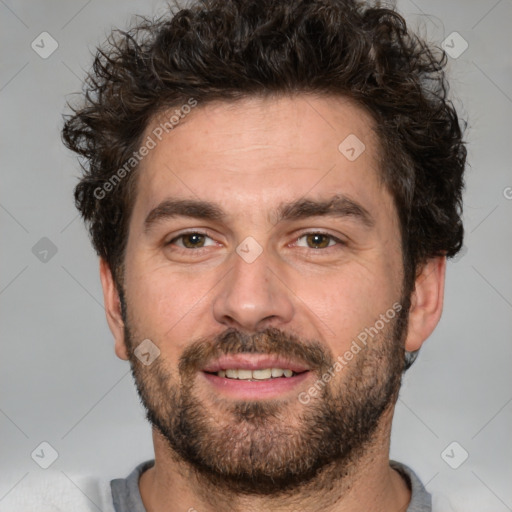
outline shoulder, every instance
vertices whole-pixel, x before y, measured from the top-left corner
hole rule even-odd
[[[36,473],[29,473],[10,489],[0,503],[0,512],[7,512],[58,512],[96,512],[100,509],[104,512],[114,512],[109,479],[96,478],[91,476],[71,475],[61,471],[44,472],[44,474]]]
[[[432,512],[432,498],[421,481],[416,473],[409,467],[404,464],[390,460],[390,466],[399,472],[407,483],[411,491],[411,500],[407,512]]]

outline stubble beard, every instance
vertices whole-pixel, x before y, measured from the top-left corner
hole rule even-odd
[[[166,367],[161,356],[146,368],[133,353],[139,340],[125,318],[125,337],[135,383],[148,420],[167,442],[174,454],[201,479],[218,489],[236,493],[263,495],[285,494],[329,475],[338,479],[343,477],[371,445],[384,412],[397,401],[404,364],[404,341],[407,329],[407,308],[403,308],[331,381],[324,385],[319,395],[306,404],[300,403],[297,396],[287,401],[279,400],[229,401],[220,397],[201,398],[197,392],[198,370],[211,356],[244,352],[294,355],[313,369],[319,379],[334,365],[335,359],[326,346],[315,341],[302,340],[273,328],[254,335],[246,335],[232,329],[215,338],[197,340],[182,353],[178,371]]]

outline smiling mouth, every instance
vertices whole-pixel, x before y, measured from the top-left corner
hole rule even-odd
[[[296,372],[290,369],[274,368],[255,369],[257,370],[238,368],[230,368],[228,369],[224,369],[214,372],[204,372],[219,377],[236,380],[255,381],[265,381],[277,379],[290,378],[305,372]]]

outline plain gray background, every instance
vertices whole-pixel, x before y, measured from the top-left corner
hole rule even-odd
[[[91,53],[114,26],[125,28],[132,14],[158,15],[166,8],[163,1],[74,0],[70,1],[0,0],[1,46],[1,163],[0,214],[1,230],[0,317],[1,335],[0,408],[0,502],[30,472],[58,471],[70,475],[95,475],[107,478],[126,476],[137,463],[153,457],[151,436],[130,375],[128,363],[117,359],[105,318],[96,256],[73,204],[72,192],[79,172],[77,159],[60,144],[61,116],[71,93],[79,91],[84,73],[92,61]],[[412,466],[432,493],[445,493],[455,511],[503,512],[512,510],[512,371],[512,262],[512,194],[511,151],[512,79],[511,0],[400,1],[397,6],[411,24],[439,45],[446,39],[455,54],[468,42],[467,51],[449,61],[453,101],[470,123],[466,136],[469,148],[464,220],[466,228],[464,255],[448,266],[443,318],[405,378],[394,420],[391,457]],[[49,470],[42,470],[30,455],[45,440],[60,454]],[[46,31],[59,43],[56,51],[44,60],[30,46]],[[43,236],[51,240],[58,252],[43,262],[37,244]],[[451,466],[461,462],[465,450],[470,456],[455,470]]]

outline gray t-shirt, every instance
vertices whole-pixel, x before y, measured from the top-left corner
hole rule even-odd
[[[140,464],[124,479],[115,479],[110,482],[112,493],[114,507],[116,512],[146,512],[141,497],[138,484],[139,479],[142,473],[154,465],[154,460],[149,460]],[[408,467],[400,463],[394,461],[390,461],[390,466],[399,471],[411,489],[411,501],[406,512],[432,512],[432,503],[431,496],[427,491],[415,473]]]

